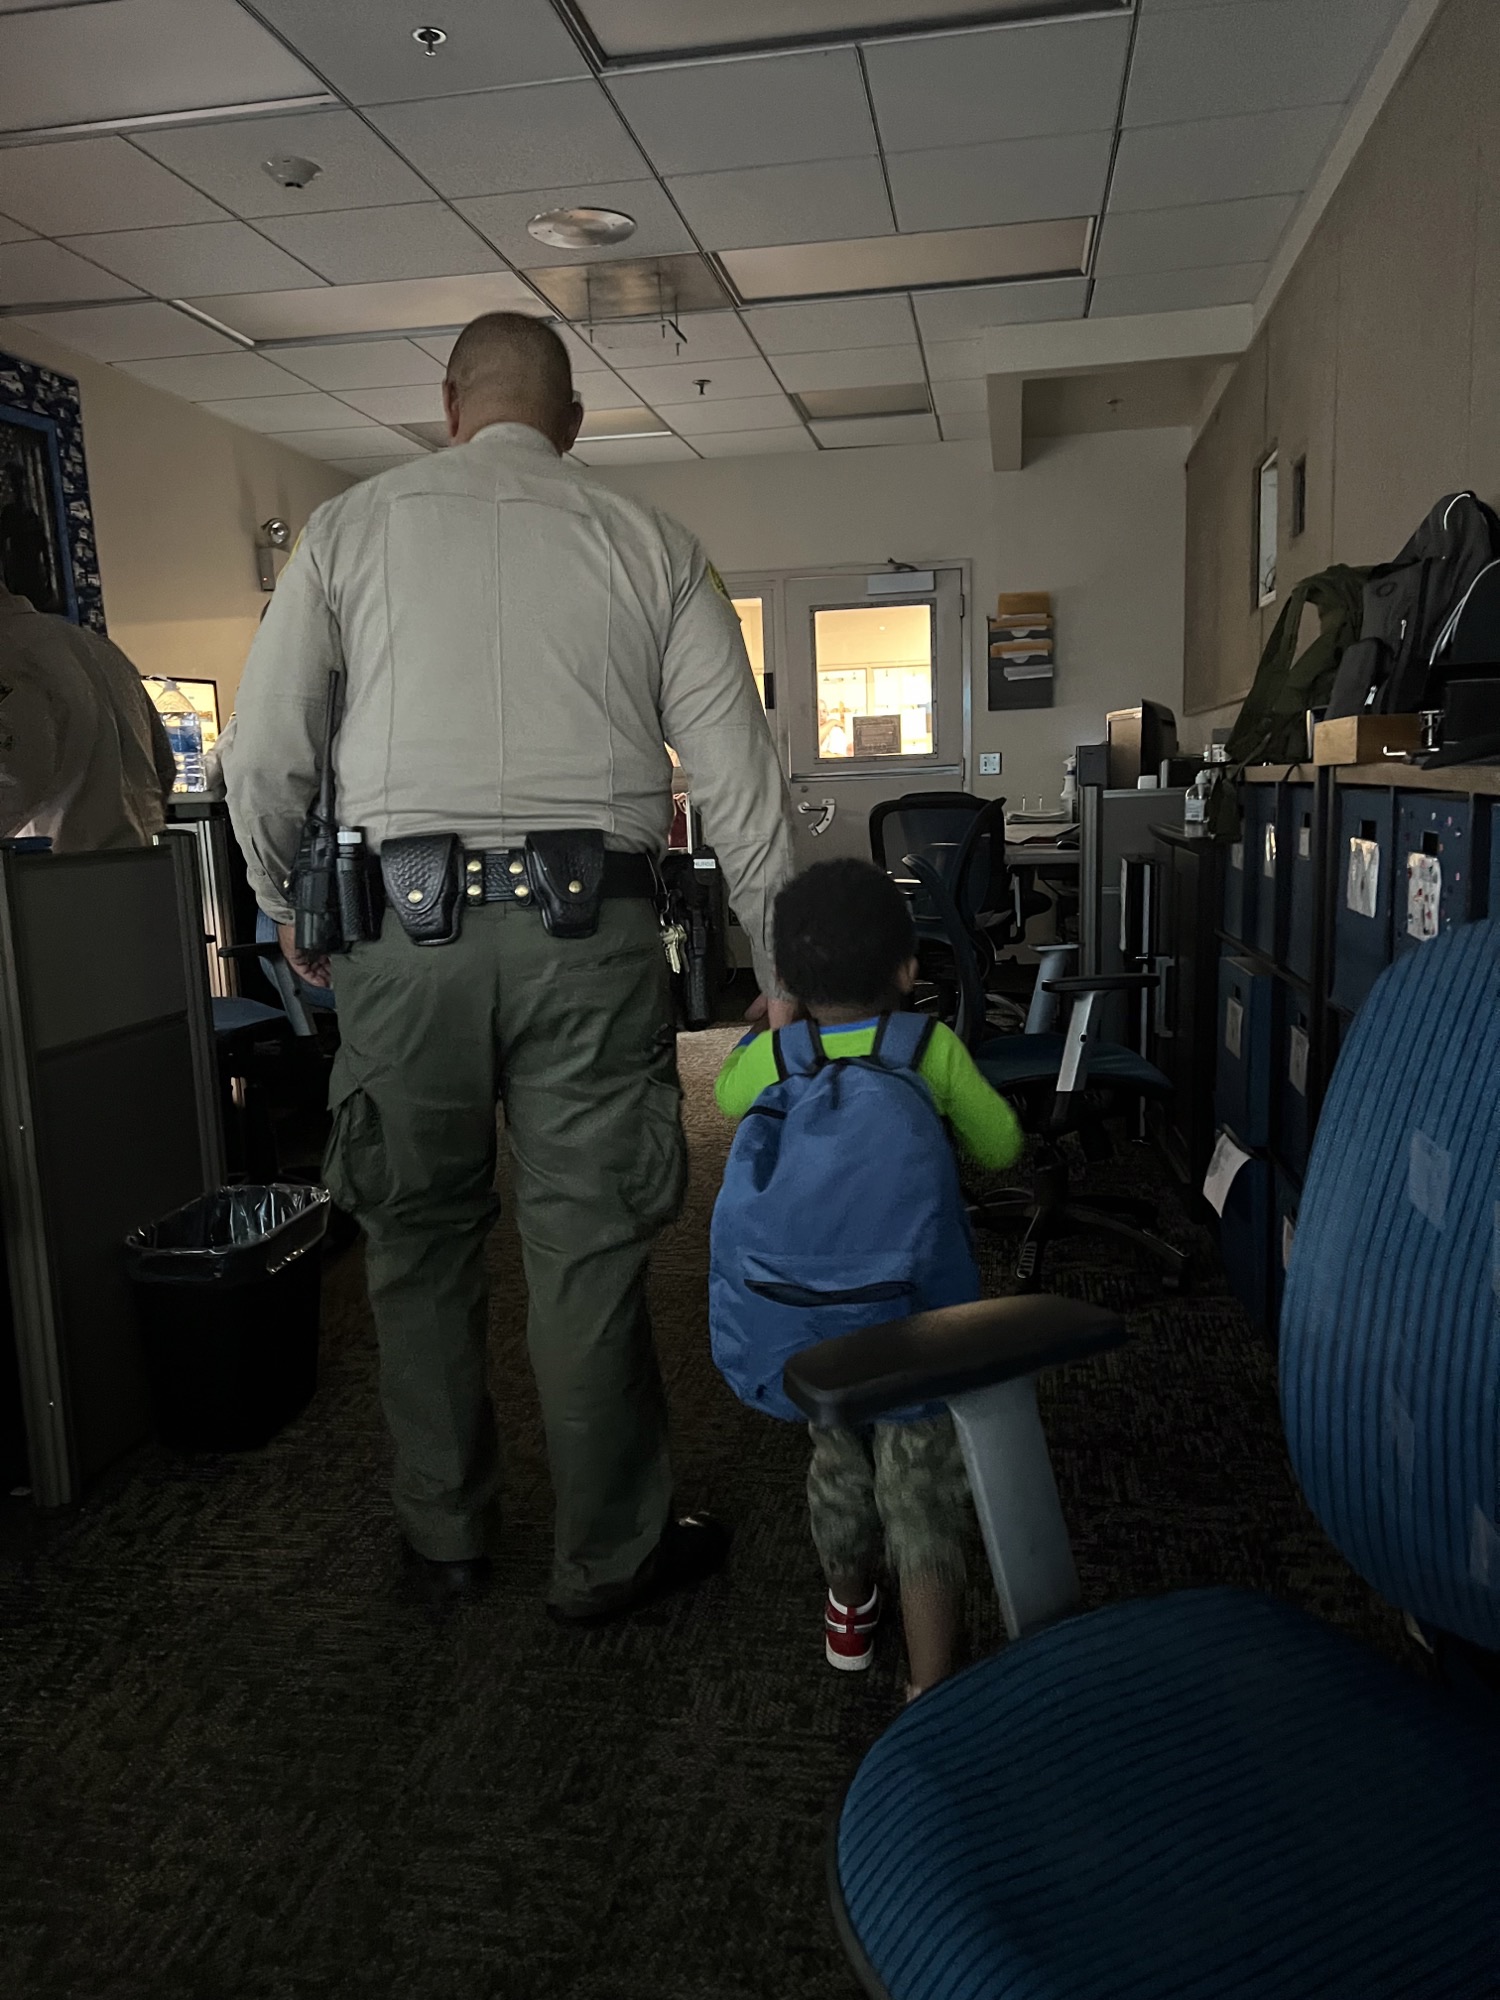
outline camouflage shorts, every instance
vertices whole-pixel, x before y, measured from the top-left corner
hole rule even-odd
[[[807,1484],[813,1539],[828,1580],[869,1580],[881,1566],[882,1548],[899,1582],[927,1578],[959,1586],[963,1581],[971,1505],[967,1476],[952,1419],[946,1414],[909,1423],[877,1424],[860,1431],[810,1426],[813,1449]]]

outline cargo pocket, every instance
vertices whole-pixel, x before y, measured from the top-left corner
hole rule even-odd
[[[679,1092],[670,1084],[650,1082],[639,1106],[639,1118],[633,1141],[633,1162],[621,1185],[622,1200],[644,1231],[656,1230],[675,1220],[680,1213],[686,1192],[688,1163],[685,1136],[681,1125]]]
[[[331,1093],[332,1127],[324,1159],[322,1179],[337,1207],[356,1218],[388,1199],[391,1186],[379,1111],[372,1097],[352,1077],[335,1075]]]

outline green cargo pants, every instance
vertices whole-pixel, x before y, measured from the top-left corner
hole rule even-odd
[[[482,1553],[498,1489],[497,1442],[487,1383],[486,1238],[496,1218],[496,1102],[503,1104],[529,1298],[528,1349],[540,1396],[557,1510],[552,1601],[575,1610],[604,1605],[630,1582],[657,1544],[671,1503],[664,1399],[646,1306],[645,1273],[654,1236],[679,1210],[686,1177],[667,972],[655,910],[645,899],[609,899],[593,939],[553,940],[534,911],[502,903],[466,910],[461,938],[448,947],[416,948],[389,914],[380,937],[334,963],[341,1041],[332,1090],[334,1125],[324,1174],[335,1200],[360,1220],[367,1236],[367,1281],[380,1345],[382,1402],[395,1445],[394,1500],[398,1521],[414,1548],[433,1559],[458,1560]]]

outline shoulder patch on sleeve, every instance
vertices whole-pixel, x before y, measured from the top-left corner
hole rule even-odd
[[[711,562],[707,562],[707,575],[715,591],[727,601],[731,601],[730,594],[720,574]]]

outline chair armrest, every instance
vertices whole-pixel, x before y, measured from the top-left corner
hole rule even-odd
[[[1109,1350],[1127,1339],[1127,1327],[1116,1313],[1078,1301],[1045,1295],[1023,1295],[952,1306],[826,1340],[793,1356],[782,1372],[788,1397],[816,1423],[826,1426],[855,1426],[907,1405],[939,1401]]]
[[[1085,975],[1073,975],[1045,981],[1045,991],[1064,996],[1076,996],[1085,994],[1152,990],[1160,984],[1159,975],[1143,973],[1139,974]]]

